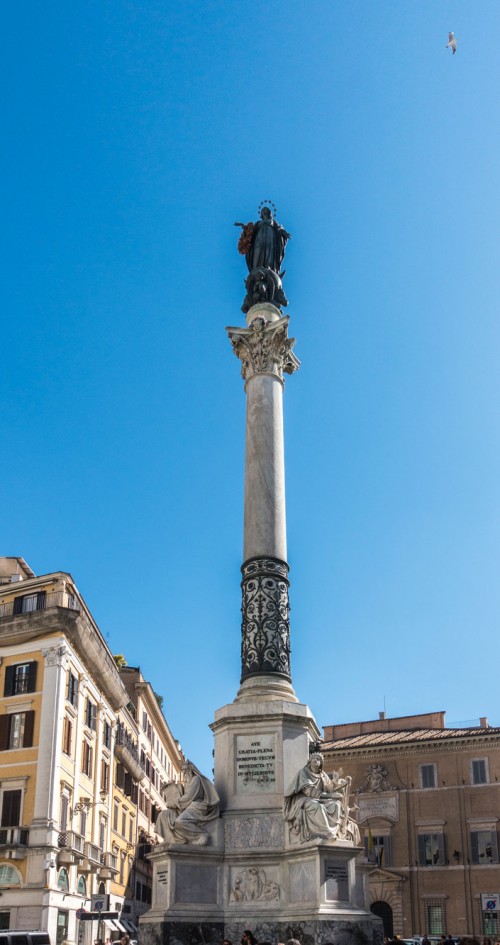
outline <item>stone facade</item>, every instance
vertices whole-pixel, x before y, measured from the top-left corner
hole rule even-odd
[[[158,840],[154,827],[156,806],[160,806],[160,780],[179,777],[181,754],[153,696],[149,695],[154,726],[143,734],[142,723],[107,644],[69,574],[60,572],[36,576],[22,558],[0,558],[0,928],[48,930],[53,944],[119,936],[122,931],[136,932],[138,916],[150,905],[152,869],[145,856]],[[77,909],[90,909],[92,895],[109,896],[110,910],[118,914],[118,922],[107,925],[88,922],[78,925]],[[141,759],[141,738],[149,752]],[[147,801],[140,810],[140,791]]]
[[[500,729],[488,727],[484,718],[478,728],[446,729],[443,711],[425,715],[325,727],[323,747],[326,771],[341,766],[352,775],[359,809],[358,819],[370,868],[369,879],[370,901],[375,912],[385,918],[386,930],[407,938],[415,934],[426,934],[482,935],[497,939],[500,931],[500,913],[485,911],[483,897],[500,892],[500,871],[497,834],[500,817]]]

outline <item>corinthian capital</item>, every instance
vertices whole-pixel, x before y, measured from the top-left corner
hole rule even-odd
[[[295,342],[295,338],[288,338],[288,316],[271,321],[263,315],[255,317],[248,328],[237,328],[227,327],[227,331],[235,354],[242,362],[241,374],[245,381],[258,373],[272,374],[282,380],[284,373],[291,374],[298,369],[300,362],[292,351]]]

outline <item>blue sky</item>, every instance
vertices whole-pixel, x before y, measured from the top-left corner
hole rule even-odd
[[[496,648],[499,617],[499,238],[500,66],[493,39],[500,30],[498,1],[420,0],[260,0],[29,2],[3,4],[1,16],[4,144],[0,154],[4,237],[2,253],[2,554],[21,554],[38,574],[60,569],[71,572],[113,651],[124,653],[164,695],[166,717],[187,754],[208,772],[211,762],[213,712],[237,693],[239,670],[245,397],[224,326],[242,324],[245,266],[237,251],[233,221],[255,219],[261,198],[273,198],[280,222],[293,234],[287,250],[285,286],[301,369],[284,388],[293,683],[321,725],[375,717],[384,706],[391,716],[446,709],[449,723],[486,717],[500,725]],[[457,55],[444,48],[450,28],[459,39]]]

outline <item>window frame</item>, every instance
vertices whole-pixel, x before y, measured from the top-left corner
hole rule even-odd
[[[478,786],[490,783],[489,778],[489,771],[488,758],[482,757],[484,758],[475,758],[470,760],[470,775],[471,785]],[[475,769],[474,768],[475,765],[484,765],[484,780],[477,780],[474,773]]]
[[[472,864],[481,866],[488,865],[498,865],[499,861],[498,846],[498,840],[497,831],[488,826],[476,825],[476,829],[470,831],[471,857]],[[487,860],[481,860],[479,841],[479,834],[489,834],[491,845],[491,859]]]
[[[417,834],[418,848],[418,856],[419,866],[426,869],[446,866],[446,856],[445,837],[443,832],[431,828],[428,830],[423,830]],[[426,862],[427,852],[427,847],[429,842],[426,838],[436,838],[438,855],[438,861]]]

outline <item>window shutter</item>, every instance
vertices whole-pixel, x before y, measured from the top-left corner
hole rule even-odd
[[[438,834],[439,863],[439,865],[446,865],[445,844],[445,839],[444,834]]]
[[[11,696],[13,693],[13,689],[15,673],[15,666],[11,665],[6,667],[5,675],[4,696]]]
[[[25,712],[24,736],[23,741],[23,747],[32,747],[33,743],[34,725],[34,720],[35,712],[32,710]]]
[[[131,799],[133,803],[137,805],[138,799],[138,788],[136,783],[132,783]]]
[[[390,835],[389,835],[384,838],[384,861],[383,866],[390,867],[392,863],[392,839]]]
[[[46,593],[43,589],[43,591],[39,591],[37,594],[37,601],[36,608],[37,610],[41,610],[45,609],[45,605]]]
[[[132,779],[130,773],[125,772],[124,777],[124,787],[123,789],[125,794],[130,797],[132,793]]]
[[[492,830],[491,834],[492,850],[492,862],[498,865],[498,845],[497,832]]]
[[[419,866],[426,866],[426,836],[421,833],[418,837],[418,842]]]
[[[471,858],[473,864],[478,864],[479,860],[478,847],[478,841],[477,832],[471,832],[470,836],[471,846]]]
[[[3,827],[10,827],[19,826],[21,802],[21,790],[13,790],[11,791],[4,791],[3,798],[1,825]]]
[[[23,609],[23,596],[19,596],[14,599],[13,608],[13,614],[16,615],[21,614]]]
[[[37,663],[38,662],[34,661],[29,664],[27,687],[27,692],[34,692],[36,689]]]
[[[60,810],[60,827],[62,832],[66,831],[67,827],[69,802],[67,795],[62,795],[61,799]]]
[[[123,765],[117,762],[116,769],[116,783],[117,787],[123,789],[124,785],[124,778],[125,774]]]
[[[8,750],[9,723],[10,719],[8,714],[4,714],[0,716],[0,751]]]

